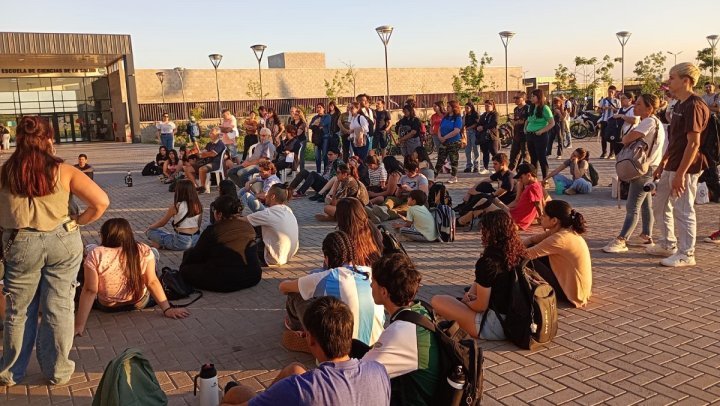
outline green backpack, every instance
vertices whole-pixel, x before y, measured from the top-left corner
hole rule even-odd
[[[108,363],[93,399],[92,406],[153,406],[168,405],[167,397],[160,387],[150,363],[137,348],[129,348]]]

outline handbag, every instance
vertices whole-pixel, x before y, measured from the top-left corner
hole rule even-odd
[[[656,125],[654,137],[650,146],[641,138],[624,147],[617,155],[616,160],[616,170],[618,178],[622,181],[629,182],[647,174],[650,163],[648,159],[657,139],[660,123],[654,118]]]
[[[196,293],[198,296],[187,303],[183,304],[171,304],[172,307],[186,307],[197,301],[203,296],[203,292],[194,288],[185,282],[178,270],[174,270],[168,267],[163,267],[161,271],[160,281],[168,301],[187,298]]]

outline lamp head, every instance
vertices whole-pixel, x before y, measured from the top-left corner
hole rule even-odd
[[[712,47],[716,46],[718,42],[719,36],[717,35],[708,35],[706,38]]]
[[[221,54],[211,54],[208,56],[210,60],[214,67],[215,68],[217,69],[223,57]]]
[[[616,33],[616,36],[621,45],[624,46],[627,42],[631,36],[631,32],[627,31],[621,31]]]
[[[515,33],[510,31],[501,31],[499,34],[499,35],[504,46],[507,47],[508,44],[510,39],[513,37],[514,37]]]
[[[264,51],[267,47],[266,45],[260,44],[255,44],[257,45],[253,45],[250,47],[253,51],[255,55],[259,62],[261,60],[264,53]]]
[[[165,73],[163,71],[159,71],[155,73],[158,79],[159,79],[161,83],[164,81]]]
[[[381,40],[385,45],[387,45],[394,30],[393,26],[387,25],[382,25],[384,26],[380,26],[375,29]]]

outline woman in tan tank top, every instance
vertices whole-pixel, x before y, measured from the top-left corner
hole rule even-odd
[[[0,170],[0,228],[2,232],[2,251],[5,255],[5,296],[3,300],[7,304],[2,359],[0,363],[0,385],[14,385],[23,379],[32,351],[33,343],[37,343],[37,356],[41,371],[49,384],[63,384],[69,380],[74,370],[74,362],[68,358],[73,342],[74,322],[73,318],[76,278],[82,258],[82,244],[78,226],[90,223],[100,218],[109,204],[106,193],[83,173],[54,155],[52,127],[45,117],[27,116],[20,119],[17,129],[17,148]],[[74,218],[70,218],[68,205],[70,192],[86,203],[87,209]],[[38,326],[38,310],[41,306],[43,312]]]

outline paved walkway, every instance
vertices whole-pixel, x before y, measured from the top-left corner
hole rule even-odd
[[[696,267],[681,269],[662,268],[651,258],[637,250],[621,255],[604,254],[599,249],[618,232],[625,214],[610,197],[611,161],[594,161],[603,184],[592,195],[564,197],[584,214],[591,230],[585,235],[592,252],[594,280],[593,295],[586,309],[560,308],[560,331],[552,344],[536,352],[522,351],[507,343],[485,342],[485,404],[645,404],[656,405],[678,403],[697,405],[720,402],[720,295],[717,263],[720,256],[717,246],[699,242]],[[260,390],[269,384],[279,368],[294,360],[313,366],[313,360],[307,355],[285,351],[279,344],[285,298],[276,291],[278,282],[286,278],[294,278],[322,265],[321,240],[335,225],[317,222],[313,216],[321,210],[321,205],[304,199],[291,202],[301,227],[301,250],[287,267],[266,270],[261,284],[249,290],[227,294],[208,293],[190,308],[191,317],[178,321],[166,319],[154,310],[121,314],[91,313],[84,338],[77,338],[71,356],[76,362],[76,371],[69,384],[55,387],[44,386],[36,360],[32,361],[24,385],[0,389],[0,405],[89,404],[108,361],[129,346],[140,347],[151,362],[171,405],[194,405],[192,379],[202,363],[214,362],[220,373],[220,381],[239,380]],[[141,166],[154,158],[157,146],[107,143],[59,146],[58,153],[73,163],[78,153],[85,152],[96,169],[96,180],[110,195],[112,204],[103,219],[119,216],[129,219],[143,242],[142,230],[164,214],[173,197],[155,177],[139,177]],[[473,278],[474,264],[481,251],[478,232],[459,232],[457,242],[448,245],[404,243],[423,274],[422,299],[441,293],[458,295]],[[698,236],[704,236],[717,229],[720,205],[698,206]],[[461,182],[451,188],[456,201],[478,176],[461,176]],[[97,242],[101,220],[82,229],[85,243]],[[180,253],[162,252],[161,265],[178,268]],[[127,170],[133,170],[134,186],[127,189],[122,180]],[[575,142],[598,155],[598,141]],[[201,196],[206,208],[216,193]]]

